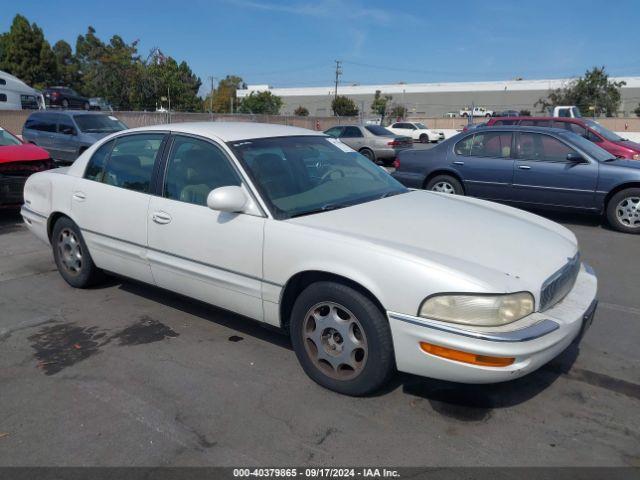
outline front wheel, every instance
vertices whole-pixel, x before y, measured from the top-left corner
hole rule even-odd
[[[427,134],[421,134],[419,138],[419,141],[424,144],[429,143],[429,138]]]
[[[462,186],[460,182],[455,178],[449,175],[438,175],[427,182],[424,189],[442,193],[461,195],[464,195],[464,191]]]
[[[367,148],[364,148],[359,151],[359,153],[360,153],[364,156],[371,161],[375,163],[376,162],[376,158],[375,153],[371,150]]]
[[[640,188],[628,188],[617,193],[608,201],[606,212],[607,219],[610,225],[617,230],[627,233],[640,234]]]
[[[317,282],[306,288],[297,299],[292,310],[290,328],[292,343],[298,359],[306,374],[321,386],[346,395],[359,396],[372,393],[384,385],[395,371],[395,364],[392,340],[388,321],[381,310],[366,296],[351,287],[336,282]]]
[[[95,284],[102,278],[102,271],[95,266],[80,231],[79,227],[70,219],[66,217],[62,217],[54,224],[51,240],[54,258],[57,267],[60,274],[68,284],[76,288],[85,288]]]

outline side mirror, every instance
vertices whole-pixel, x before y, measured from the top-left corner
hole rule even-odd
[[[569,162],[577,164],[585,163],[589,162],[581,155],[577,153],[568,153],[566,158]]]
[[[226,186],[212,190],[207,197],[207,205],[210,209],[220,211],[232,213],[244,213],[249,203],[249,197],[241,187],[237,186]]]

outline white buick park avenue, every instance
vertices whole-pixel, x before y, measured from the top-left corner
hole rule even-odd
[[[34,174],[26,182],[22,215],[30,230],[51,246],[60,275],[73,287],[82,288],[97,283],[107,271],[176,292],[277,327],[288,333],[302,368],[317,384],[347,395],[365,395],[381,387],[396,370],[433,378],[466,383],[500,382],[524,376],[557,356],[590,325],[596,306],[597,280],[592,270],[581,261],[575,235],[560,225],[524,211],[477,199],[405,188],[382,169],[337,140],[307,129],[264,124],[207,122],[164,125],[121,131],[88,148],[71,166]]]

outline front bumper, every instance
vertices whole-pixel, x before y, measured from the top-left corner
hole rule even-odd
[[[27,176],[20,176],[0,175],[0,207],[17,207],[23,203],[23,191]]]
[[[435,321],[394,312],[387,312],[392,332],[397,368],[401,371],[422,376],[465,383],[492,383],[506,381],[523,376],[537,369],[564,351],[581,332],[589,326],[596,309],[597,279],[591,268],[583,263],[573,288],[564,299],[543,313],[536,312],[512,324],[501,327],[483,328],[474,328]],[[477,354],[499,357],[515,357],[515,362],[507,367],[487,367],[450,360],[424,352],[420,347],[420,341],[449,348]]]

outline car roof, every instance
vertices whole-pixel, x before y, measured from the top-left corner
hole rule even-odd
[[[297,136],[325,136],[324,132],[297,127],[274,124],[247,122],[189,122],[181,123],[165,124],[141,127],[128,130],[128,132],[139,131],[156,131],[161,130],[198,135],[206,137],[216,137],[225,142],[243,140],[274,137]]]
[[[475,133],[479,131],[496,131],[500,130],[519,131],[528,131],[542,133],[567,134],[575,134],[563,128],[558,128],[535,126],[504,125],[493,126],[489,125],[482,125],[470,131]]]
[[[30,116],[36,116],[59,115],[71,116],[80,115],[112,115],[108,113],[96,111],[76,110],[60,110],[50,109],[48,110],[40,111],[36,111],[30,114]]]
[[[493,117],[490,121],[491,122],[499,120],[519,121],[522,120],[547,121],[555,121],[571,123],[578,123],[582,124],[585,123],[585,119],[581,118],[561,117],[548,117],[520,116],[501,116],[497,117]]]

